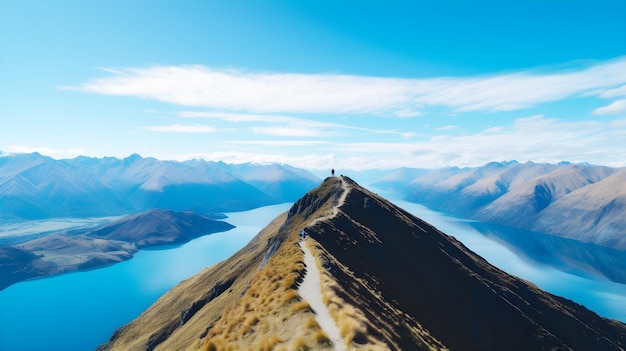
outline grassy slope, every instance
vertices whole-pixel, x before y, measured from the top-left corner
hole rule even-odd
[[[249,287],[262,259],[270,238],[276,236],[278,229],[285,219],[285,214],[276,218],[247,245],[230,258],[204,270],[193,277],[182,282],[165,294],[135,320],[116,331],[109,342],[101,347],[102,350],[144,350],[159,347],[156,349],[199,349],[202,345],[202,338],[207,332],[220,318],[228,306],[234,304]]]

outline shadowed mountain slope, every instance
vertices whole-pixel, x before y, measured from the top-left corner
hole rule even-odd
[[[91,217],[126,214],[157,208],[163,208],[178,211],[191,210],[201,214],[245,210],[271,204],[295,201],[318,183],[319,179],[309,172],[285,165],[275,164],[268,165],[248,164],[237,165],[199,160],[180,162],[144,158],[136,154],[123,159],[110,157],[100,158],[81,157],[65,160],[57,160],[38,154],[0,155],[0,221],[15,221],[61,217]]]
[[[100,350],[193,350],[256,349],[260,350],[335,349],[328,336],[327,327],[317,322],[320,307],[300,295],[298,288],[303,279],[314,269],[320,271],[319,292],[347,348],[357,350],[497,350],[549,350],[553,349],[622,350],[626,347],[626,325],[600,317],[582,306],[543,291],[532,284],[503,272],[469,250],[458,241],[358,185],[346,177],[329,178],[294,204],[287,214],[278,217],[245,247],[230,258],[181,283],[166,294],[134,321],[118,330]],[[305,266],[305,251],[314,256],[317,266]],[[308,236],[303,241],[298,238],[303,229]]]
[[[404,195],[405,199],[442,211],[484,222],[560,236],[622,250],[626,249],[624,205],[626,201],[626,170],[586,164],[545,164],[528,162],[523,164],[514,161],[510,162],[492,162],[481,167],[467,168],[449,168],[430,171],[409,181],[402,179],[395,180],[383,179],[373,185],[393,189]]]

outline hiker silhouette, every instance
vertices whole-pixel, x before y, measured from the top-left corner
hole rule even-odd
[[[331,175],[334,176],[335,174],[335,170],[333,169],[331,169]]]

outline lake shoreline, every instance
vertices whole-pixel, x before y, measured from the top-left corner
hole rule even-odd
[[[85,271],[107,267],[131,259],[139,250],[165,248],[184,244],[199,237],[233,229],[234,226],[226,222],[207,218],[190,212],[178,212],[156,209],[123,218],[93,229],[84,230],[70,230],[59,233],[54,233],[32,240],[9,246],[0,246],[0,291],[14,284],[22,281],[46,278],[74,272]]]

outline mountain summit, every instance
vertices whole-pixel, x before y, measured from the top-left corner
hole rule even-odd
[[[550,349],[623,350],[626,346],[626,325],[602,317],[571,301],[549,294],[528,282],[510,275],[491,265],[456,240],[345,177],[331,177],[296,202],[288,212],[276,218],[246,246],[230,258],[203,271],[170,290],[134,321],[116,331],[111,338],[100,350],[272,350],[335,349],[348,350],[539,350]]]

